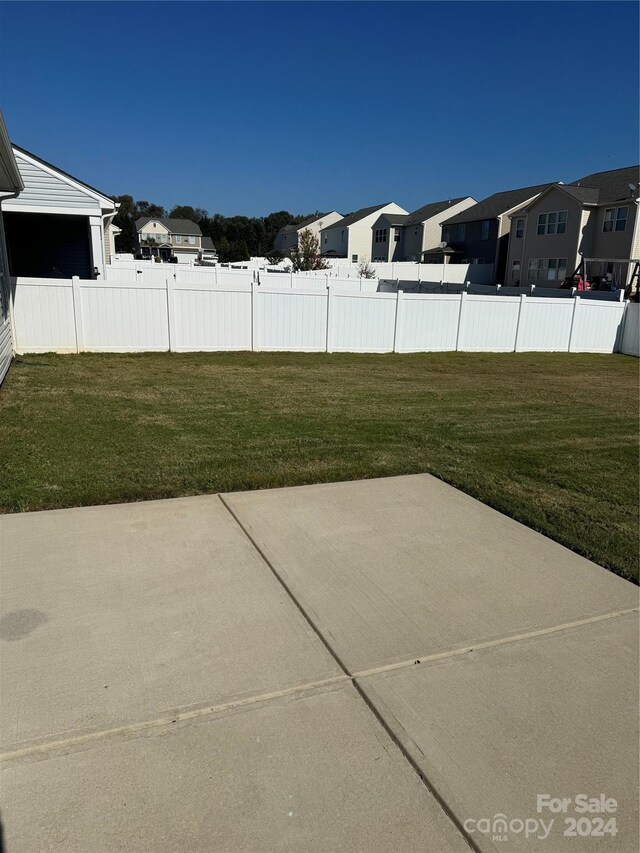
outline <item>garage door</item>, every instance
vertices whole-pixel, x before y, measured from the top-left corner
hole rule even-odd
[[[92,278],[90,231],[88,217],[10,212],[3,214],[10,272],[12,276],[67,278],[78,276],[83,279]]]

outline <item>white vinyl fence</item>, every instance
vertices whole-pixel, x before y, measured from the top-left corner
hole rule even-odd
[[[16,352],[24,352],[276,350],[334,352],[509,351],[622,352],[638,355],[638,304],[570,298],[461,294],[375,293],[335,286],[311,289],[264,286],[233,273],[217,283],[196,271],[185,271],[185,278],[166,273],[164,279],[152,280],[139,274],[134,281],[18,278],[14,280],[13,325]]]

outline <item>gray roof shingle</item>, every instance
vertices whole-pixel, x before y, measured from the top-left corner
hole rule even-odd
[[[550,183],[522,188],[496,193],[490,196],[449,219],[444,220],[442,224],[450,224],[463,223],[496,218],[501,214],[537,195],[548,187]]]
[[[199,226],[190,220],[184,219],[176,219],[153,217],[140,217],[135,224],[139,232],[147,223],[152,221],[159,222],[168,229],[171,234],[188,235],[201,236],[201,230]]]
[[[634,184],[637,188],[640,184],[640,165],[635,165],[627,167],[595,173],[582,177],[568,186],[573,187],[597,189],[598,193],[597,201],[592,203],[602,204],[611,202],[627,200],[631,198],[631,191],[628,184]]]
[[[447,208],[456,205],[469,196],[461,197],[429,203],[415,210],[410,213],[405,224],[410,225],[419,224],[427,220],[440,213],[445,212]]]
[[[385,203],[361,209],[347,216],[323,230],[328,230],[334,228],[342,228],[347,227],[353,224],[371,214],[383,208],[392,203],[393,202],[385,202]]]

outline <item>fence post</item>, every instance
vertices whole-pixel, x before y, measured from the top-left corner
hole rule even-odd
[[[570,330],[568,346],[568,352],[572,352],[572,347],[573,335],[575,320],[576,313],[579,300],[579,297],[575,296],[573,298],[573,310],[572,314]]]
[[[464,307],[466,299],[467,294],[463,289],[460,294],[460,305],[458,319],[456,339],[456,346],[455,351],[459,350],[461,327],[463,317]]]
[[[398,352],[399,330],[402,331],[401,321],[402,319],[401,314],[403,299],[403,291],[399,289],[396,294],[396,306],[394,326],[393,353]]]
[[[291,268],[290,275],[290,286],[292,290],[293,288],[293,268]]]
[[[331,286],[327,285],[327,310],[326,333],[326,352],[329,353],[333,352],[332,340],[333,336],[332,331],[332,322],[333,304],[334,298]]]
[[[258,296],[256,283],[252,281],[251,284],[251,351],[257,351],[257,308]]]
[[[168,331],[168,347],[169,351],[176,351],[177,342],[176,335],[175,300],[174,299],[174,286],[177,275],[177,270],[176,275],[172,274],[165,275],[166,287],[167,313]]]
[[[514,344],[514,352],[518,352],[518,341],[521,325],[521,321],[524,310],[526,296],[522,293],[519,298],[520,300],[517,321]]]
[[[80,280],[78,276],[72,276],[72,295],[74,318],[74,322],[76,341],[76,349],[78,353],[82,352],[85,346],[84,337],[83,319],[80,286]]]

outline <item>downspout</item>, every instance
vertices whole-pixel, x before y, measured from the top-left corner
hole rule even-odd
[[[103,256],[102,260],[104,265],[106,265],[105,238],[105,232],[107,224],[111,224],[111,222],[117,214],[118,210],[118,205],[116,205],[116,209],[112,212],[101,214],[102,224],[102,234],[103,252]],[[108,223],[104,221],[110,218]]]

